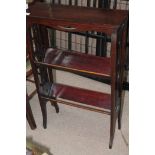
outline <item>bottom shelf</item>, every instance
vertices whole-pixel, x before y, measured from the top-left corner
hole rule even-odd
[[[76,102],[81,103],[84,105],[87,105],[96,107],[108,110],[112,109],[111,108],[111,96],[112,95],[99,92],[89,90],[75,87],[65,85],[61,84],[59,84],[55,83],[50,86],[46,87],[47,88],[51,90],[48,90],[48,95],[43,93],[41,94],[45,96],[45,98],[48,97],[56,98],[57,100],[62,99],[63,99]],[[42,92],[44,92],[43,90]]]

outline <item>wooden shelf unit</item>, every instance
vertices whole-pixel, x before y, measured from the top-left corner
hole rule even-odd
[[[94,106],[94,111],[97,111],[95,107],[101,108],[106,113],[110,115],[110,137],[109,148],[112,148],[112,145],[114,137],[116,121],[118,118],[118,125],[119,129],[121,128],[122,102],[122,87],[124,70],[125,58],[126,29],[127,25],[128,17],[128,11],[104,9],[88,8],[73,6],[62,6],[56,5],[52,6],[48,4],[42,3],[36,3],[33,5],[31,5],[29,9],[30,15],[27,15],[27,32],[29,33],[28,38],[29,51],[30,59],[36,84],[39,100],[43,115],[43,125],[45,129],[47,125],[46,101],[51,100],[55,105],[58,101],[64,103],[58,98],[66,99],[70,101],[80,102],[84,105],[83,108],[88,109],[85,105]],[[41,39],[47,44],[42,45],[40,49],[35,49],[32,45],[32,41],[33,35],[32,37],[31,29],[35,24],[45,29],[47,28],[53,28],[61,31],[72,32],[81,32],[90,31],[103,32],[106,34],[111,36],[111,54],[110,58],[88,55],[77,52],[68,51],[64,51],[56,49],[49,48],[49,44],[44,40],[49,40],[45,36],[43,30]],[[111,94],[96,92],[80,88],[73,87],[55,83],[53,81],[53,77],[46,81],[47,76],[52,76],[51,71],[52,68],[72,72],[79,72],[98,77],[109,78],[111,81]],[[44,73],[43,75],[44,79],[40,80],[38,72],[38,68],[48,70],[48,74]],[[46,90],[48,93],[44,96],[44,89],[41,90],[46,82],[46,85],[49,81],[49,84]],[[74,104],[73,106],[79,107],[79,105]],[[93,110],[92,106],[89,110]],[[37,52],[39,53],[37,58]]]

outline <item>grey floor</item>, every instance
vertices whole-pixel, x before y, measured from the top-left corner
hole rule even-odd
[[[56,114],[54,107],[47,103],[48,114],[48,118],[47,129],[43,129],[42,124],[42,117],[40,107],[39,107],[37,95],[34,96],[30,102],[35,119],[37,125],[37,129],[31,130],[27,122],[27,128],[27,132],[26,134],[27,138],[31,138],[35,142],[39,144],[48,148],[52,155],[129,155],[129,148],[128,144],[129,140],[129,98],[128,100],[129,95],[128,91],[125,91],[124,96],[124,104],[122,120],[122,129],[119,131],[116,124],[116,128],[115,137],[114,139],[113,148],[111,149],[108,148],[109,140],[109,128],[110,116],[102,114],[65,105],[59,104],[60,112],[59,114]],[[57,71],[56,74],[56,80],[57,82],[75,86],[89,89],[104,92],[110,92],[110,86],[88,79],[69,73]],[[28,91],[31,91],[32,87],[28,82],[27,85]]]

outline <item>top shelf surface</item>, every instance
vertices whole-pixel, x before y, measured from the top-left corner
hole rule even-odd
[[[35,4],[30,6],[29,8],[30,16],[29,14],[28,18],[37,18],[40,20],[42,19],[47,20],[51,20],[64,21],[83,24],[88,24],[99,25],[102,27],[114,28],[118,28],[128,17],[128,11],[124,10],[113,10],[107,9],[91,8],[75,6],[56,5],[52,5],[45,3],[35,3]]]

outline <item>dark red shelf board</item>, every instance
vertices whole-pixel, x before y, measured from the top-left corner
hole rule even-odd
[[[74,22],[82,24],[83,23],[91,26],[92,24],[99,25],[100,23],[100,27],[107,27],[105,28],[112,27],[116,27],[120,25],[128,16],[128,11],[124,10],[115,10],[107,9],[91,8],[75,6],[51,5],[46,3],[42,3],[36,2],[35,4],[30,6],[29,8],[30,14],[28,17],[30,18],[30,17],[42,19],[46,20],[52,20],[63,21]]]
[[[56,84],[56,83],[52,85],[52,92],[51,96],[57,98],[65,99],[67,100],[81,103],[85,105],[95,106],[96,107],[110,110],[111,108],[111,98],[110,94],[100,93],[102,92],[97,92],[85,89],[69,86],[68,86],[61,84]]]
[[[67,70],[70,71],[87,73],[91,75],[91,74],[94,75],[101,77],[110,77],[111,71],[110,58],[106,58],[95,56],[85,54],[78,52],[71,52],[65,51],[49,48],[46,53],[45,55],[44,64],[52,66],[57,69]]]

